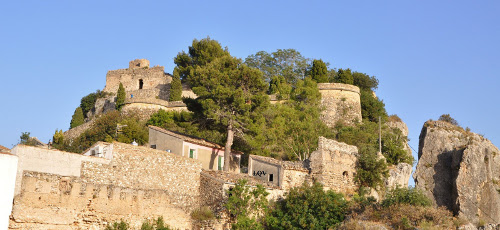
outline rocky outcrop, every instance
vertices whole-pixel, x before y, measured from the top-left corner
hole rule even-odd
[[[408,187],[408,183],[412,172],[412,165],[405,163],[400,163],[399,165],[393,166],[389,168],[389,177],[385,180],[385,184],[387,189],[392,189],[398,187]]]
[[[387,189],[392,189],[398,187],[408,187],[409,180],[412,173],[412,165],[405,163],[401,163],[389,168],[389,177],[385,180],[385,184]],[[395,121],[390,121],[385,124],[391,128],[395,128],[400,130],[403,136],[407,137],[409,132],[406,124],[400,120]],[[404,149],[410,156],[412,153],[411,148],[406,140],[404,143]]]
[[[109,96],[102,98],[98,98],[95,103],[94,108],[93,108],[87,113],[87,117],[91,119],[101,114],[105,114],[109,111],[111,111],[115,110],[116,104],[115,102],[116,98],[115,96]]]
[[[471,222],[500,223],[500,151],[491,142],[480,135],[465,131],[459,127],[443,121],[427,121],[422,129],[419,140],[418,164],[414,176],[416,187],[424,191],[433,201],[438,206],[445,206],[456,215],[460,216]]]

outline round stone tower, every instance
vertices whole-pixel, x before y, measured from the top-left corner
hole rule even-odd
[[[318,83],[318,87],[322,97],[321,104],[324,108],[323,112],[321,114],[322,121],[329,127],[334,127],[337,121],[342,121],[348,125],[352,125],[362,120],[361,112],[360,91],[358,87],[353,85],[338,83]]]

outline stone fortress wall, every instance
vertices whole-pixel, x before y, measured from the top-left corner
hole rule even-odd
[[[357,86],[339,83],[318,83],[318,87],[322,97],[321,104],[324,108],[324,110],[321,114],[321,118],[327,126],[334,127],[337,121],[342,121],[346,124],[352,124],[362,121],[361,111],[360,92],[359,88]]]
[[[192,159],[178,156],[163,151],[114,142],[113,147],[113,159],[108,159],[20,145],[16,146],[11,152],[19,157],[18,173],[17,177],[13,209],[10,222],[10,229],[103,229],[105,225],[123,219],[130,223],[135,228],[139,227],[145,219],[163,216],[166,223],[175,228],[190,229],[192,225],[189,213],[200,205],[200,183],[201,163]]]

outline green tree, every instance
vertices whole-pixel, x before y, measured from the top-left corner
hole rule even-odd
[[[252,122],[252,113],[259,113],[269,102],[268,96],[265,93],[267,87],[262,78],[262,73],[258,70],[241,63],[241,60],[230,56],[225,56],[214,60],[206,65],[195,67],[192,75],[188,76],[188,80],[191,84],[193,92],[199,96],[191,102],[193,103],[187,103],[189,110],[195,112],[199,119],[212,122],[217,125],[226,130],[227,137],[225,146],[224,159],[224,171],[229,171],[231,149],[235,134],[244,139],[244,131],[248,125]]]
[[[233,189],[228,191],[229,195],[228,200],[225,205],[225,206],[231,215],[232,220],[237,222],[233,227],[233,229],[249,229],[248,227],[255,224],[258,224],[258,221],[262,215],[267,210],[268,206],[268,201],[266,197],[269,194],[262,185],[259,184],[255,187],[248,186],[246,180],[243,179],[238,181]],[[251,228],[254,229],[263,229],[261,228]]]
[[[125,102],[126,95],[125,90],[122,83],[120,83],[117,93],[116,105],[116,109],[119,110],[124,106]]]
[[[325,191],[320,183],[316,183],[311,186],[305,184],[300,187],[291,188],[283,200],[277,202],[274,208],[266,217],[266,223],[267,229],[319,229],[333,229],[344,220],[348,207],[348,203],[342,195],[331,190]]]
[[[373,91],[369,90],[361,90],[360,100],[361,104],[362,119],[376,122],[379,118],[380,117],[385,120],[388,116],[386,111],[384,102],[380,100],[374,96]]]
[[[289,84],[294,84],[300,79],[305,79],[306,71],[309,66],[310,60],[302,56],[297,50],[293,49],[278,49],[278,50],[270,54],[264,51],[260,51],[253,55],[248,56],[245,60],[246,64],[251,67],[257,68],[262,71],[265,79],[268,83],[274,76],[283,76]]]
[[[173,77],[172,76],[171,86],[170,90],[169,101],[181,101],[182,99],[182,85],[179,72],[179,68],[174,68]]]
[[[319,60],[314,60],[313,63],[312,67],[310,71],[310,75],[314,81],[315,80],[318,83],[327,83],[329,79],[328,78],[328,70],[326,65],[321,59]]]
[[[53,147],[58,148],[58,146],[60,146],[64,144],[64,136],[62,130],[57,130],[57,128],[54,134],[52,139],[53,141]]]
[[[95,106],[96,100],[100,98],[103,98],[111,94],[98,90],[96,90],[96,92],[88,94],[88,95],[82,98],[80,104],[80,108],[82,108],[84,118],[88,118],[87,116],[88,112],[92,110]]]
[[[187,80],[189,76],[193,75],[196,66],[204,66],[216,59],[225,56],[229,56],[227,49],[223,49],[220,43],[208,37],[200,40],[194,39],[189,49],[188,54],[183,51],[178,54],[174,59],[176,66],[174,69],[174,75],[176,71],[179,75],[181,80],[183,81]]]
[[[307,159],[311,152],[317,148],[318,137],[321,136],[329,137],[331,133],[327,126],[321,121],[320,116],[321,109],[319,105],[321,97],[316,82],[309,77],[298,81],[291,94],[290,98],[287,102],[270,105],[255,121],[249,128],[248,142],[248,146],[239,146],[240,150],[244,151],[245,153],[268,156],[289,160],[302,160]]]
[[[378,79],[373,76],[370,76],[364,73],[356,72],[355,72],[352,74],[353,78],[353,83],[354,85],[359,87],[362,90],[369,90],[374,91],[378,86]]]
[[[277,99],[281,100],[282,99],[288,99],[290,95],[292,88],[290,84],[288,84],[283,76],[279,75],[280,76],[275,76],[271,79],[268,93],[271,94],[276,94],[277,98]]]
[[[74,128],[84,123],[84,118],[83,111],[81,107],[77,107],[79,108],[76,108],[72,117],[70,124],[70,129],[73,128]]]
[[[349,68],[347,69],[339,69],[335,78],[335,82],[339,83],[350,84],[352,85],[354,82],[354,80],[350,69]]]
[[[355,179],[361,187],[367,187],[376,188],[383,185],[385,179],[388,175],[388,171],[387,166],[384,159],[379,159],[376,153],[365,153],[359,155],[358,161],[356,166],[357,168]]]
[[[34,138],[30,137],[30,132],[22,132],[19,143],[20,144],[31,146],[36,146],[37,144],[36,140]]]
[[[140,121],[138,118],[134,117],[125,117],[127,118],[122,118],[119,125],[123,125],[122,131],[118,134],[117,139],[119,142],[126,143],[131,143],[134,141],[140,145],[143,145],[147,143],[149,138],[149,132],[147,127],[144,122]]]

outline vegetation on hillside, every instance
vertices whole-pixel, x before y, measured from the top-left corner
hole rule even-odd
[[[77,107],[79,108],[76,108],[71,120],[70,125],[70,129],[78,126],[84,123],[84,118],[83,109],[82,111],[81,107]]]
[[[63,138],[55,138],[58,134],[57,129],[53,139],[58,141],[54,141],[53,147],[61,150],[70,152],[81,153],[99,141],[105,141],[107,142],[118,141],[126,143],[131,143],[135,140],[138,144],[142,145],[148,142],[148,130],[145,124],[146,122],[140,120],[136,115],[121,115],[119,111],[113,111],[102,115],[96,119],[93,125],[79,136],[73,140],[60,140]]]
[[[98,90],[96,90],[96,92],[88,94],[82,98],[80,103],[80,107],[82,110],[85,119],[86,118],[87,119],[88,112],[92,110],[95,106],[97,99],[106,97],[112,94],[108,93]]]

